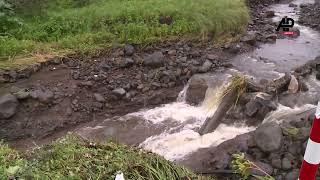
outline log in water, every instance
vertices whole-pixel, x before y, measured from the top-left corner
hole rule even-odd
[[[231,90],[221,99],[221,103],[219,105],[217,109],[212,117],[208,117],[202,126],[199,131],[199,134],[202,135],[213,132],[220,124],[222,119],[224,118],[227,112],[233,105],[235,101],[236,95],[236,90]]]

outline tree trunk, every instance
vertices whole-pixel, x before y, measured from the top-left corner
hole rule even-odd
[[[227,112],[233,105],[235,101],[236,95],[236,91],[234,90],[232,90],[224,96],[221,101],[216,111],[212,117],[206,119],[205,123],[202,126],[199,131],[199,134],[202,135],[213,132],[220,124],[222,119],[223,119]]]

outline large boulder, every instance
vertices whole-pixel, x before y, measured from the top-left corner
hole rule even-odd
[[[208,86],[206,80],[200,76],[196,75],[194,77],[193,75],[189,81],[189,85],[188,88],[186,92],[186,101],[190,104],[194,104],[198,105],[198,104],[202,103],[205,98],[206,92],[208,88]]]
[[[266,115],[268,113],[271,111],[276,110],[277,106],[277,104],[276,103],[272,101],[272,96],[266,93],[259,92],[261,93],[257,93],[245,106],[245,112],[247,116],[251,117],[255,117],[263,119]]]
[[[7,119],[13,116],[17,111],[18,103],[19,105],[17,98],[14,96],[10,94],[7,94],[0,97],[0,119]]]
[[[271,123],[267,123],[260,125],[254,133],[254,139],[258,147],[264,152],[272,152],[277,150],[280,149],[283,137],[281,128],[278,124],[274,122],[269,122]]]

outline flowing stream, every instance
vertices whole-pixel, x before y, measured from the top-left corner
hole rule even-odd
[[[229,125],[221,124],[214,132],[200,136],[197,132],[207,117],[211,116],[215,111],[218,104],[218,100],[221,95],[221,89],[228,84],[231,74],[238,72],[243,73],[258,81],[264,79],[271,80],[279,77],[286,72],[290,72],[294,68],[299,66],[320,55],[320,34],[310,28],[296,24],[294,25],[300,29],[301,35],[295,39],[277,39],[276,43],[263,45],[251,53],[239,55],[230,61],[235,68],[218,73],[205,75],[207,79],[212,79],[213,84],[207,91],[204,102],[199,106],[191,106],[185,102],[185,93],[188,86],[184,88],[176,102],[151,109],[143,110],[120,117],[115,117],[107,120],[94,127],[86,127],[78,130],[77,133],[85,137],[103,140],[109,137],[115,137],[124,143],[137,145],[143,148],[159,154],[170,160],[178,160],[199,149],[218,145],[222,142],[233,138],[238,135],[254,130],[257,127],[248,127],[243,124],[237,124]],[[314,79],[309,79],[307,83],[309,87],[309,91],[294,98],[299,98],[304,100],[301,105],[294,104],[291,108],[283,105],[279,106],[278,110],[266,117],[265,121],[271,121],[275,117],[283,116],[314,108],[314,106],[308,104],[313,102],[315,95],[320,94],[320,84]],[[277,4],[269,7],[277,13],[273,21],[279,21],[284,15],[293,18],[297,23],[298,19],[297,11],[285,4]],[[308,3],[313,2],[308,0],[298,0],[293,2],[294,4]]]

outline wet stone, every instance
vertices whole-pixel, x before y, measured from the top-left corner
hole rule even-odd
[[[7,94],[0,97],[0,119],[6,119],[10,118],[17,112],[17,108],[19,103],[16,97],[10,94]]]
[[[260,125],[254,133],[254,138],[258,147],[264,152],[272,152],[277,150],[281,148],[282,142],[283,137],[281,128],[280,127],[277,123],[273,122],[269,123],[267,123]]]

